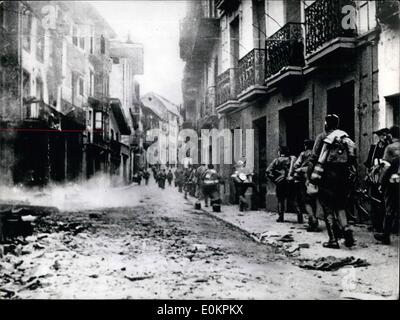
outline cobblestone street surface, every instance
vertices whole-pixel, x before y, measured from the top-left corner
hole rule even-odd
[[[132,186],[114,190],[128,203],[131,197],[131,205],[111,208],[64,211],[49,217],[36,226],[34,235],[27,238],[27,244],[16,245],[12,253],[3,252],[4,256],[0,265],[0,295],[4,298],[54,299],[65,298],[170,299],[335,299],[343,297],[343,282],[347,273],[340,270],[329,272],[308,270],[297,267],[294,259],[278,246],[259,243],[243,231],[200,210],[194,210],[191,199],[187,200],[173,187],[168,187],[164,190],[158,189],[154,183],[147,186]],[[370,294],[376,293],[376,285],[381,297],[391,297],[394,288],[389,286],[382,292],[382,283],[370,283],[371,289]],[[362,281],[357,276],[369,267],[356,268],[356,282]],[[99,193],[98,202],[105,195]]]

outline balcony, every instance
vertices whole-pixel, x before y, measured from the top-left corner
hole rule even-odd
[[[303,25],[300,23],[288,23],[266,40],[266,49],[267,55],[266,60],[266,75],[268,86],[272,86],[282,81],[292,79],[302,75],[302,69],[305,65],[304,56],[304,35]]]
[[[351,0],[339,0],[335,1],[327,0],[318,0],[305,9],[306,31],[306,59],[309,65],[317,63],[330,64],[339,57],[342,62],[354,53],[356,39],[356,30],[342,27],[342,22],[345,15],[341,12],[344,6],[349,5],[355,8],[356,6],[355,2]]]
[[[212,49],[215,43],[219,38],[219,19],[215,18],[199,17],[193,18],[186,18],[181,22],[180,29],[180,57],[186,61],[194,59],[195,60],[203,60]]]
[[[396,22],[399,23],[400,7],[400,1],[387,0],[385,1],[376,1],[376,17],[381,24],[392,25],[396,23]]]
[[[61,130],[61,115],[58,111],[42,101],[43,100],[34,100],[34,98],[29,99],[24,99],[25,110],[24,119],[25,124],[29,127],[34,128],[50,129],[57,130]]]
[[[230,68],[221,74],[217,77],[216,110],[221,113],[227,112],[231,111],[235,109],[240,105],[237,99],[237,83],[236,78],[237,68]]]
[[[250,101],[255,99],[266,92],[265,81],[265,50],[261,49],[252,49],[249,53],[239,60],[238,71],[238,101]]]

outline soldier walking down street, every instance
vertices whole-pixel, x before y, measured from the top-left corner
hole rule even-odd
[[[150,176],[150,174],[149,169],[148,169],[144,171],[143,176],[143,177],[145,181],[145,185],[148,185],[149,180]]]
[[[389,143],[389,129],[385,128],[372,132],[380,138],[377,144],[371,146],[369,152],[368,157],[364,164],[368,171],[368,185],[371,197],[380,200],[380,204],[372,200],[371,207],[371,215],[372,229],[376,232],[382,232],[383,228],[383,222],[385,214],[384,198],[383,194],[380,190],[379,178],[382,168],[382,160],[386,148]]]
[[[173,174],[171,170],[169,170],[167,175],[168,185],[171,186],[173,178]]]
[[[245,160],[239,160],[236,165],[234,173],[231,176],[235,185],[235,188],[238,195],[239,201],[239,211],[243,211],[246,209],[251,209],[247,199],[246,198],[246,192],[250,187],[254,187],[253,178],[253,173],[250,169],[245,166]]]
[[[318,226],[319,225],[317,217],[317,200],[316,195],[308,195],[306,191],[307,177],[307,169],[308,169],[314,143],[314,141],[306,139],[304,142],[304,151],[301,152],[294,165],[294,180],[296,196],[296,201],[298,209],[301,215],[307,214],[308,218],[308,226],[307,231],[312,232],[319,231]]]
[[[385,213],[383,233],[374,235],[375,239],[385,244],[390,244],[391,242],[390,236],[394,228],[396,234],[399,234],[399,205],[400,183],[400,168],[399,164],[400,160],[400,131],[398,126],[394,126],[389,129],[389,133],[391,137],[391,143],[386,148],[383,158],[385,168],[381,178],[381,183],[384,195],[386,214]]]
[[[165,181],[167,177],[166,170],[164,169],[162,169],[157,175],[158,184],[161,189],[165,189]]]
[[[274,160],[273,160],[266,170],[266,174],[269,179],[276,185],[276,194],[278,201],[278,211],[279,217],[276,222],[284,222],[284,214],[286,210],[286,203],[288,196],[288,180],[289,176],[290,168],[292,164],[297,159],[293,156],[289,156],[289,149],[285,146],[280,146],[278,153],[280,155]]]
[[[218,186],[220,182],[220,177],[212,164],[209,164],[206,170],[202,174],[200,178],[201,183],[202,193],[204,196],[205,203],[205,207],[208,207],[209,203],[209,199],[211,199],[211,205],[214,211],[220,212],[221,199],[220,199]]]
[[[323,244],[323,247],[339,249],[338,238],[344,237],[346,247],[350,247],[354,245],[353,233],[348,223],[346,214],[347,198],[350,188],[351,175],[355,173],[356,158],[355,149],[355,145],[346,132],[338,129],[340,120],[338,116],[334,114],[328,114],[325,119],[325,131],[318,135],[316,139],[311,157],[310,166],[308,172],[308,178],[312,184],[318,186],[318,198],[324,212],[324,216],[329,238],[329,241]]]

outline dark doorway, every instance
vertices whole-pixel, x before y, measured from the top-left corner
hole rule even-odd
[[[340,129],[343,130],[354,140],[355,131],[354,128],[355,115],[354,114],[354,83],[355,82],[351,81],[337,88],[332,89],[327,91],[327,114],[333,114],[331,113],[337,114],[340,118]]]
[[[389,128],[392,124],[393,125],[399,126],[400,122],[400,95],[394,95],[396,96],[387,97],[386,99],[387,113],[388,117],[387,117],[389,121],[388,121],[387,125]]]
[[[265,175],[265,171],[267,166],[267,154],[266,150],[267,145],[266,136],[266,117],[263,117],[254,121],[253,120],[254,136],[254,180],[257,185],[258,193],[258,208],[265,208],[266,200],[265,198],[267,190],[267,180]]]
[[[303,144],[304,140],[309,138],[309,119],[308,114],[309,104],[307,99],[284,109],[280,111],[279,115],[280,121],[280,143],[288,147],[292,155],[298,156],[301,151],[303,151]]]

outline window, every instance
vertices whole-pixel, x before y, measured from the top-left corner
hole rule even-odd
[[[37,25],[37,51],[36,56],[37,54],[37,59],[42,62],[44,61],[44,54],[45,36],[45,31],[41,24],[39,22]]]
[[[92,110],[89,110],[89,112],[87,122],[87,126],[89,126],[90,128],[92,121]]]
[[[119,141],[120,140],[119,137],[120,139],[119,134],[117,131],[116,136],[116,141]]]
[[[43,100],[43,82],[40,78],[36,78],[36,98],[40,100]]]
[[[95,115],[95,129],[102,129],[102,113],[100,112],[96,112]]]
[[[79,40],[79,47],[83,50],[85,50],[85,39],[84,37],[80,37]]]
[[[80,96],[84,96],[84,80],[81,78],[79,78],[79,94]]]
[[[114,140],[114,131],[115,130],[111,129],[111,140]]]
[[[73,26],[73,30],[72,41],[75,46],[78,46],[78,31],[77,26]]]
[[[101,35],[100,42],[100,52],[101,54],[105,54],[105,39],[103,35]]]
[[[90,54],[93,54],[94,53],[93,42],[94,40],[92,35],[90,38]]]
[[[23,94],[24,98],[30,97],[31,85],[30,73],[25,70],[23,70]]]
[[[0,4],[0,27],[1,27],[5,28],[6,23],[5,18],[6,17],[5,12],[5,3],[3,2],[1,3]]]
[[[93,71],[90,71],[90,96],[94,96],[94,75]]]
[[[112,57],[113,63],[114,64],[119,64],[120,63],[120,59],[117,57]]]
[[[30,13],[26,13],[28,14],[24,15],[22,20],[23,20],[22,24],[23,24],[22,28],[23,38],[22,43],[23,41],[23,47],[26,51],[30,52],[31,48],[31,40],[32,20],[32,16]]]

